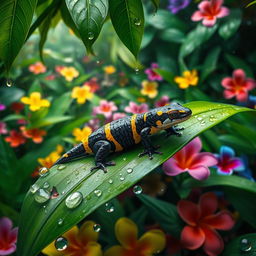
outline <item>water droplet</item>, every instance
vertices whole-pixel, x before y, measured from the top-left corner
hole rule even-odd
[[[94,38],[94,33],[92,32],[88,32],[88,38],[89,40],[93,40]]]
[[[43,188],[46,189],[50,187],[50,184],[47,182],[46,181],[43,185]]]
[[[83,199],[83,197],[82,193],[77,191],[78,192],[75,192],[71,194],[66,198],[65,203],[68,208],[71,209],[78,207],[81,203]]]
[[[124,157],[123,160],[124,161],[126,161],[128,159]]]
[[[86,195],[86,200],[90,200],[91,198],[91,196],[89,194],[87,197]]]
[[[57,170],[61,170],[60,171],[66,168],[66,166],[64,165],[59,165],[57,168]]]
[[[200,125],[203,126],[206,124],[204,120],[202,121],[201,121]]]
[[[101,229],[101,228],[100,224],[94,224],[93,228],[95,232],[99,232]]]
[[[247,252],[251,250],[252,248],[251,243],[247,240],[249,239],[245,239],[245,238],[241,240],[240,243],[240,250],[244,252]]]
[[[78,176],[79,175],[79,171],[77,169],[75,172],[75,176]]]
[[[60,218],[57,223],[60,227],[63,223],[64,222],[62,218]]]
[[[94,193],[97,197],[100,197],[102,195],[102,191],[100,190],[95,190]]]
[[[6,86],[9,87],[13,86],[13,81],[11,79],[7,79],[6,82]]]
[[[100,64],[100,60],[97,60],[96,63],[99,64]]]
[[[198,117],[197,120],[200,121],[202,120],[202,117]]]
[[[120,177],[120,180],[123,181],[126,179],[124,177]]]
[[[217,118],[215,116],[211,115],[209,119],[210,122],[213,122],[217,120]]]
[[[30,192],[33,194],[38,191],[39,187],[37,184],[33,184],[30,188]]]
[[[44,177],[48,175],[49,173],[49,169],[45,167],[44,167],[40,169],[39,172],[39,176]]]
[[[105,206],[106,211],[109,213],[115,212],[114,211],[115,209],[113,204],[111,203],[106,203]]]
[[[55,248],[59,251],[65,251],[63,250],[67,249],[68,245],[68,243],[67,239],[63,237],[60,237],[56,239],[55,242]]]
[[[133,192],[136,194],[141,194],[143,190],[142,189],[139,185],[135,185],[133,188]]]
[[[57,191],[56,187],[53,186],[52,190],[51,191],[51,198],[54,199],[58,197],[59,195],[58,191]]]
[[[134,21],[134,25],[136,26],[140,26],[141,24],[141,20],[139,18],[135,18]]]
[[[70,179],[67,179],[66,183],[69,184],[71,182]]]
[[[111,179],[110,178],[108,182],[110,183],[108,184],[113,184],[113,180]]]
[[[49,191],[43,189],[39,189],[35,194],[34,198],[36,202],[41,203],[39,204],[47,202],[50,198],[50,196],[51,196]]]
[[[134,171],[133,170],[132,168],[128,168],[127,171],[128,174],[130,174]]]
[[[140,71],[138,67],[136,67],[135,70],[135,74],[139,74],[139,70]]]

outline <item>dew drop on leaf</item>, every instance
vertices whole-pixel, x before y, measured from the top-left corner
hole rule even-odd
[[[105,206],[106,212],[110,213],[114,212],[115,209],[113,204],[111,203],[106,203]]]
[[[197,120],[200,121],[202,120],[202,117],[198,117]]]
[[[128,174],[131,174],[133,171],[133,169],[131,168],[129,168],[126,170]]]
[[[63,223],[64,222],[62,218],[60,218],[57,223],[60,227]]]
[[[44,182],[43,187],[45,189],[49,188],[50,186],[51,185],[47,182]]]
[[[110,183],[108,184],[113,184],[113,180],[111,179],[110,178],[108,182]]]
[[[140,26],[141,24],[141,20],[139,18],[135,18],[134,21],[134,25],[136,26]]]
[[[133,70],[135,70],[135,74],[139,74],[139,70],[140,71],[138,67],[137,67]]]
[[[88,32],[88,38],[89,40],[93,40],[94,38],[94,33],[92,32]]]
[[[79,193],[78,191],[76,192],[75,192],[71,194],[66,198],[65,203],[67,207],[67,208],[72,209],[78,207],[81,203],[83,199],[83,196],[80,191]]]
[[[37,192],[39,188],[40,187],[36,184],[33,184],[30,188],[30,192],[33,194]]]
[[[36,202],[41,203],[39,204],[47,202],[50,198],[50,192],[44,189],[39,189],[35,194],[34,198]]]
[[[94,224],[93,228],[95,232],[100,232],[101,228],[100,224]]]
[[[203,126],[206,124],[204,120],[202,121],[201,121],[200,125]]]
[[[11,79],[7,79],[6,82],[6,86],[9,87],[13,86],[13,81]]]
[[[124,181],[125,179],[125,178],[121,176],[120,179],[120,181]]]
[[[58,251],[65,251],[63,250],[67,249],[68,245],[68,243],[67,239],[63,237],[60,237],[56,239],[55,242],[55,247],[57,250]]]
[[[102,191],[100,190],[95,190],[94,193],[97,197],[100,197],[102,195]]]
[[[48,175],[49,173],[49,169],[45,167],[41,168],[39,171],[39,175],[40,177],[44,177]]]
[[[66,168],[66,166],[64,165],[59,165],[57,168],[57,170],[61,170],[60,171]]]
[[[141,194],[143,191],[141,187],[142,186],[136,185],[133,187],[133,192],[136,194]]]
[[[241,240],[240,243],[240,250],[244,252],[247,252],[251,250],[252,248],[251,243],[247,240],[249,239],[245,239],[245,238]]]

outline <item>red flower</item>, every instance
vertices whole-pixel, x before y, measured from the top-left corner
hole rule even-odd
[[[31,129],[25,129],[27,128],[23,126],[19,128],[21,129],[23,135],[27,138],[31,138],[32,139],[34,143],[41,143],[43,140],[43,136],[47,135],[45,130],[41,130],[37,128]]]
[[[7,142],[9,142],[11,147],[17,147],[26,142],[26,140],[22,133],[19,132],[15,130],[13,130],[10,132],[10,136],[6,137],[5,140]]]
[[[83,84],[83,86],[88,86],[90,87],[90,91],[93,93],[94,93],[100,89],[100,84],[99,86],[98,79],[95,77],[92,78],[88,81]]]
[[[198,205],[190,201],[186,200],[180,200],[177,206],[178,212],[181,217],[187,224],[183,229],[181,235],[181,241],[183,246],[188,249],[193,250],[197,249],[202,246],[206,254],[210,256],[216,256],[220,254],[224,248],[224,243],[221,237],[215,229],[222,230],[227,230],[231,229],[234,225],[234,221],[230,212],[224,210],[217,213],[215,213],[218,207],[218,201],[216,195],[213,193],[210,192],[203,194],[200,198]]]
[[[249,91],[255,88],[256,84],[255,80],[254,80],[250,78],[246,78],[245,73],[242,69],[237,69],[233,71],[232,77],[227,77],[223,79],[221,83],[224,88],[225,88],[224,92],[224,96],[227,100],[231,98],[236,97],[238,101],[242,102],[247,100],[248,98],[248,91]]]
[[[20,102],[15,102],[11,104],[11,110],[12,110],[17,114],[19,114],[24,108],[24,104],[23,104]]]

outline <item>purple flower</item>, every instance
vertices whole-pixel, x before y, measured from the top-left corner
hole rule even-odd
[[[2,111],[6,109],[6,106],[5,105],[0,103],[0,111]]]
[[[162,77],[156,72],[153,70],[159,67],[157,63],[152,63],[150,68],[146,69],[145,72],[148,76],[148,80],[153,81],[162,81]]]
[[[232,171],[244,171],[245,167],[243,162],[241,158],[235,157],[235,153],[233,149],[230,147],[226,146],[222,146],[220,149],[220,154],[218,155],[216,155],[218,162],[216,166],[217,168],[217,173],[221,175],[230,175],[234,172]]]
[[[169,0],[169,4],[168,9],[174,14],[178,13],[181,10],[185,8],[189,5],[191,0]]]

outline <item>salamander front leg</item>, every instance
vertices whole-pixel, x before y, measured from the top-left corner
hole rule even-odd
[[[142,139],[142,143],[144,147],[144,151],[138,155],[141,157],[145,155],[148,155],[150,160],[154,159],[153,158],[153,154],[161,154],[163,153],[155,150],[158,148],[159,148],[159,146],[157,147],[153,146],[150,140],[149,134],[150,135],[151,128],[147,127],[142,130],[140,134]]]
[[[114,162],[110,161],[111,162],[106,162],[107,155],[108,156],[111,152],[111,144],[107,141],[101,140],[103,141],[100,141],[96,142],[93,148],[93,150],[95,153],[95,166],[91,168],[91,172],[92,171],[100,169],[104,171],[105,174],[107,171],[107,166],[114,166],[115,164]]]
[[[167,132],[166,136],[168,137],[172,135],[175,135],[180,137],[182,134],[181,132],[178,132],[184,130],[184,127],[179,127],[173,126],[165,130]]]

